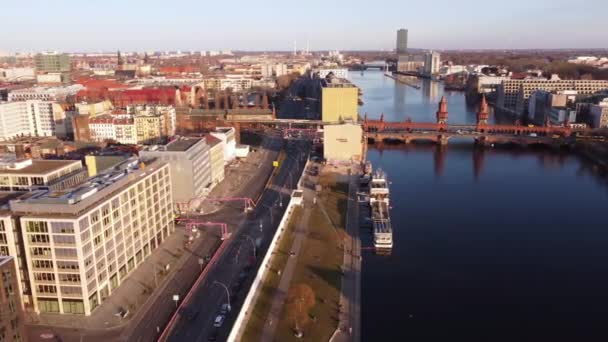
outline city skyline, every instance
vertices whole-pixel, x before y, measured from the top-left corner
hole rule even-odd
[[[496,7],[477,0],[463,0],[456,8],[448,0],[438,0],[431,11],[418,3],[406,4],[391,0],[379,5],[363,1],[324,3],[317,0],[312,0],[307,7],[294,10],[277,1],[268,1],[262,6],[253,7],[243,1],[236,1],[228,10],[218,3],[206,4],[204,8],[192,0],[185,0],[178,6],[158,1],[135,1],[125,4],[115,0],[105,2],[103,6],[68,0],[48,9],[41,0],[32,0],[26,4],[14,2],[3,5],[5,29],[1,52],[24,52],[50,50],[77,52],[111,51],[118,49],[131,51],[204,50],[291,51],[296,40],[301,51],[309,41],[311,50],[391,50],[395,48],[395,35],[398,28],[409,29],[409,47],[424,49],[507,49],[604,48],[607,42],[603,33],[608,29],[608,23],[592,19],[595,12],[608,10],[608,4],[599,0],[586,1],[585,6],[565,1],[538,1],[533,3],[517,0],[510,2],[509,8]]]

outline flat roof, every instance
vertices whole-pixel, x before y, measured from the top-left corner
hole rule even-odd
[[[172,152],[181,151],[186,151],[189,149],[201,140],[201,138],[182,138],[173,141],[166,145],[166,151],[174,151]]]
[[[0,174],[32,174],[30,175],[46,174],[62,168],[72,164],[78,163],[81,164],[80,160],[32,160],[32,164],[23,168],[19,169],[0,169]]]

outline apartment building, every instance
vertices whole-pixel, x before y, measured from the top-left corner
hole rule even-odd
[[[79,84],[74,84],[74,85],[55,87],[37,87],[18,89],[13,90],[8,93],[8,101],[22,101],[31,100],[54,101],[63,102],[70,98],[75,97],[78,92],[85,88]]]
[[[35,312],[88,315],[107,299],[151,253],[174,231],[172,205],[172,190],[169,163],[133,158],[90,179],[85,183],[68,191],[38,192],[26,199],[10,201],[10,209],[22,228],[22,238],[32,295],[32,305]]]
[[[87,178],[87,173],[80,160],[47,160],[19,159],[10,155],[0,156],[0,191],[23,191],[46,190],[62,190],[76,185],[83,182]]]
[[[20,136],[54,136],[56,132],[55,122],[57,117],[65,114],[59,113],[55,115],[57,108],[56,103],[48,101],[32,100],[27,101],[9,102],[4,102],[0,103],[0,139],[8,140]]]
[[[89,117],[88,124],[90,135],[91,140],[99,142],[103,142],[109,140],[116,140],[116,136],[114,126],[114,118],[110,115],[101,115],[94,117]]]
[[[604,90],[608,89],[608,81],[596,80],[563,80],[553,79],[549,80],[541,79],[513,79],[509,80],[505,80],[497,87],[497,107],[513,111],[519,115],[524,114],[524,111],[528,108],[530,95],[537,90],[542,90],[550,92],[565,91],[569,90],[575,91],[580,95],[589,95]]]
[[[69,55],[64,53],[42,53],[34,56],[34,60],[37,72],[42,73],[61,73],[65,72],[69,73],[71,70],[71,59]]]
[[[150,115],[139,115],[134,117],[137,142],[141,144],[157,144],[162,143],[167,136],[165,116],[161,114],[156,115],[152,114]]]
[[[223,78],[208,78],[203,80],[203,84],[205,89],[209,91],[223,91],[230,88],[235,92],[240,92],[246,90],[251,89],[253,83],[253,79],[249,78],[240,78],[227,77]]]
[[[189,201],[194,198],[205,197],[211,186],[212,180],[210,158],[210,147],[204,138],[179,138],[164,145],[145,146],[139,153],[140,157],[145,158],[153,158],[170,163],[171,173],[178,176],[171,178],[173,193],[173,200],[177,203],[184,203]]]
[[[0,341],[14,341],[12,342],[26,341],[24,326],[24,321],[22,309],[20,305],[20,298],[18,290],[17,277],[16,262],[14,258],[10,256],[0,256]]]

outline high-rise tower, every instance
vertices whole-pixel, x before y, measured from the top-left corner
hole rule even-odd
[[[396,51],[398,55],[407,54],[408,34],[408,30],[406,29],[398,29],[397,34]]]

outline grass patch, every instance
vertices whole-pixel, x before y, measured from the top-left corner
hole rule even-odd
[[[261,337],[272,304],[272,300],[275,290],[278,286],[280,278],[276,270],[283,270],[288,259],[296,225],[300,220],[302,216],[302,208],[296,207],[284,232],[280,239],[279,245],[276,252],[271,258],[269,264],[269,270],[266,272],[260,292],[253,305],[253,309],[242,337],[242,341],[259,341]]]
[[[340,176],[336,174],[323,174],[320,178],[320,184],[324,187],[318,198],[318,205],[313,207],[310,217],[308,235],[304,241],[298,258],[298,262],[290,286],[298,284],[306,284],[312,288],[316,297],[316,303],[309,312],[308,322],[300,325],[304,333],[303,340],[312,341],[328,341],[338,326],[338,307],[341,288],[341,267],[343,260],[343,253],[342,244],[346,235],[345,226],[348,196],[348,184],[341,182]],[[294,322],[284,309],[275,336],[275,341],[301,341],[293,335]],[[321,210],[321,204],[325,210]]]

